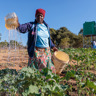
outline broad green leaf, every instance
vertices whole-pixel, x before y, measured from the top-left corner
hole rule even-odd
[[[33,93],[34,93],[38,94],[39,92],[39,88],[38,87],[34,85],[30,85],[29,87],[28,94]]]

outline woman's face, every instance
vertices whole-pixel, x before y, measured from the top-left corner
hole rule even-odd
[[[43,23],[44,18],[42,14],[40,13],[39,12],[36,16],[36,21],[41,24]]]

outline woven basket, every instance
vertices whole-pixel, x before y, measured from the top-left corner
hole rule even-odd
[[[69,55],[64,52],[60,51],[55,51],[52,57],[52,60],[54,64],[56,70],[56,74],[60,74],[63,70],[65,66],[66,67],[68,65],[69,59]]]

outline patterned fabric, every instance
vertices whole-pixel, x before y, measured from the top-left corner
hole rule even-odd
[[[55,68],[53,64],[52,65],[51,56],[50,47],[46,48],[36,48],[38,47],[35,48],[34,57],[29,57],[28,67],[29,66],[40,70],[39,71],[43,70],[42,69],[47,67],[47,68],[51,69],[54,74],[55,72]]]

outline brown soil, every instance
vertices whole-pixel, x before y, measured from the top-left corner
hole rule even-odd
[[[28,62],[28,58],[27,49],[15,49],[17,50],[11,49],[10,51],[7,49],[0,49],[0,70],[5,69],[6,68],[19,70],[22,69],[22,68],[27,66]],[[77,65],[77,61],[73,60],[71,60],[70,62],[69,60],[69,65],[73,66],[76,65]],[[96,74],[96,70],[86,70],[86,72],[90,72]],[[65,75],[63,74],[61,74],[61,77]]]
[[[28,62],[28,58],[27,49],[15,49],[17,50],[11,49],[10,51],[7,49],[1,49],[0,52],[0,70],[5,69],[6,68],[19,70],[26,66],[27,66]]]

